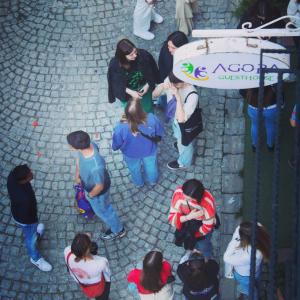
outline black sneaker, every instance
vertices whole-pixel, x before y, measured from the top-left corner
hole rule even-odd
[[[126,231],[124,227],[123,228],[120,232],[116,233],[114,233],[110,230],[112,229],[108,229],[105,233],[101,234],[100,238],[103,240],[110,241],[108,240],[113,240],[115,239],[124,237],[126,235]]]
[[[267,146],[269,152],[274,152],[274,146]]]
[[[174,161],[170,161],[172,162],[167,163],[167,167],[172,170],[185,169],[185,166],[180,166],[176,160]]]

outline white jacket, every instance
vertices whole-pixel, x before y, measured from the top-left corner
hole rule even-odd
[[[226,265],[225,268],[227,272],[233,268],[239,275],[244,276],[250,276],[251,249],[251,246],[248,246],[244,249],[240,247],[240,243],[239,226],[238,226],[235,231],[233,235],[232,239],[228,245],[223,257],[223,259]],[[258,271],[262,262],[263,256],[260,250],[256,250],[256,272]],[[225,274],[226,277],[231,277],[227,274]]]

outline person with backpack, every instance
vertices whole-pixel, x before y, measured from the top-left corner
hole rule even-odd
[[[153,92],[153,97],[156,98],[166,92],[168,101],[167,108],[168,113],[167,117],[172,120],[172,124],[174,135],[176,141],[174,144],[175,149],[179,152],[179,156],[177,160],[168,161],[167,167],[172,170],[177,170],[184,169],[192,165],[194,152],[194,140],[185,146],[182,142],[182,134],[180,125],[188,121],[195,111],[199,104],[199,99],[197,91],[193,85],[184,82],[179,79],[171,72],[164,82],[158,85]]]
[[[158,118],[151,113],[147,114],[143,111],[139,100],[135,99],[131,99],[128,103],[125,109],[125,114],[121,120],[116,126],[113,133],[112,149],[115,151],[120,149],[123,154],[124,160],[130,172],[132,181],[137,187],[142,187],[144,184],[144,180],[142,174],[142,166],[143,168],[146,182],[151,185],[155,185],[159,177],[157,162],[157,145],[164,133],[164,130]]]
[[[95,214],[105,223],[108,228],[105,233],[100,234],[100,238],[104,240],[111,240],[125,236],[126,232],[124,227],[111,204],[109,202],[109,192],[111,183],[109,174],[106,168],[105,162],[103,158],[99,153],[99,148],[95,143],[91,141],[89,135],[85,132],[80,130],[78,131],[74,131],[67,135],[67,141],[73,151],[74,150],[78,152],[78,156],[76,160],[76,170],[75,179],[76,183],[81,183],[85,191],[85,195],[91,206]]]
[[[89,298],[93,298],[97,300],[108,300],[109,296],[111,280],[111,272],[109,266],[108,260],[104,257],[97,255],[97,247],[96,243],[92,242],[89,234],[85,233],[77,233],[72,242],[71,246],[67,246],[64,250],[65,261],[70,274],[79,285],[83,293]]]

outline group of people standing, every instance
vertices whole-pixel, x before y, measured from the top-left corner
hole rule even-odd
[[[178,158],[168,162],[167,167],[172,170],[182,170],[192,165],[194,152],[194,140],[187,145],[182,144],[182,133],[180,125],[190,119],[199,104],[199,97],[195,87],[178,79],[172,71],[174,54],[177,48],[188,43],[187,35],[191,29],[191,15],[187,22],[178,21],[180,28],[185,27],[182,31],[176,31],[169,35],[161,49],[157,65],[151,54],[146,50],[137,48],[129,39],[123,39],[118,42],[115,55],[110,62],[108,70],[108,96],[110,104],[114,102],[124,108],[124,112],[113,131],[112,149],[121,151],[131,176],[132,183],[139,188],[147,184],[155,186],[159,178],[159,172],[157,164],[157,152],[158,144],[165,134],[162,122],[154,114],[153,99],[158,98],[161,105],[166,108],[170,102],[175,103],[165,116],[171,121],[175,139],[174,148],[178,153]],[[179,262],[177,273],[183,284],[183,294],[187,300],[219,300],[219,265],[213,258],[212,235],[219,225],[214,196],[196,179],[190,179],[177,187],[172,196],[168,218],[169,223],[175,228],[175,244],[186,249],[186,253]],[[94,212],[106,226],[106,230],[99,235],[104,242],[126,236],[126,230],[116,211],[109,201],[109,194],[111,182],[104,158],[100,155],[98,146],[90,138],[87,132],[80,130],[69,133],[66,140],[71,149],[77,152],[75,182],[82,185],[86,197]],[[21,165],[14,168],[9,175],[7,185],[12,215],[17,225],[22,229],[30,261],[42,271],[51,271],[52,267],[39,253],[36,244],[44,232],[44,224],[38,223],[36,198],[30,182],[34,176],[28,165]],[[99,255],[97,245],[88,233],[77,233],[70,246],[66,247],[64,251],[65,262],[73,279],[78,283],[87,297],[102,300],[109,300],[111,273],[107,259]],[[130,290],[141,299],[174,300],[172,265],[163,256],[162,252],[153,250],[146,254],[142,267],[130,271],[127,278]],[[227,277],[234,277],[238,284],[238,289],[241,295],[248,295],[249,285],[252,226],[251,222],[242,222],[235,231],[224,255]],[[135,34],[146,39],[155,38],[149,31],[151,19],[158,23],[163,21],[162,17],[153,10],[154,0],[138,0],[134,17]],[[270,239],[265,229],[261,224],[257,224],[256,277],[258,284],[263,261],[269,259]],[[256,96],[253,91],[248,95],[249,103],[249,115],[254,114]],[[143,12],[148,19],[140,26],[139,17]],[[257,134],[253,128],[253,145],[256,145]],[[184,1],[183,5],[190,7],[195,1]],[[273,97],[269,96],[267,106],[273,106]],[[267,141],[269,149],[273,147],[273,139]]]

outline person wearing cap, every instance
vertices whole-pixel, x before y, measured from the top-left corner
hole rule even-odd
[[[99,153],[99,149],[97,145],[91,141],[89,135],[85,132],[80,130],[69,133],[67,137],[67,141],[71,148],[79,153],[76,162],[76,170],[75,179],[76,183],[81,183],[85,191],[85,195],[96,215],[105,223],[108,228],[105,233],[101,234],[100,238],[104,240],[111,240],[122,237],[127,233],[109,200],[109,192],[111,183],[109,174],[106,168],[105,162],[103,158]]]
[[[31,263],[37,267],[42,271],[51,271],[52,267],[40,254],[37,248],[36,243],[39,237],[41,237],[44,231],[44,224],[38,223],[37,210],[37,203],[34,191],[30,182],[33,178],[33,174],[29,167],[26,164],[15,167],[10,173],[7,180],[7,188],[10,201],[12,217],[16,223],[22,230],[28,254],[29,254]]]

